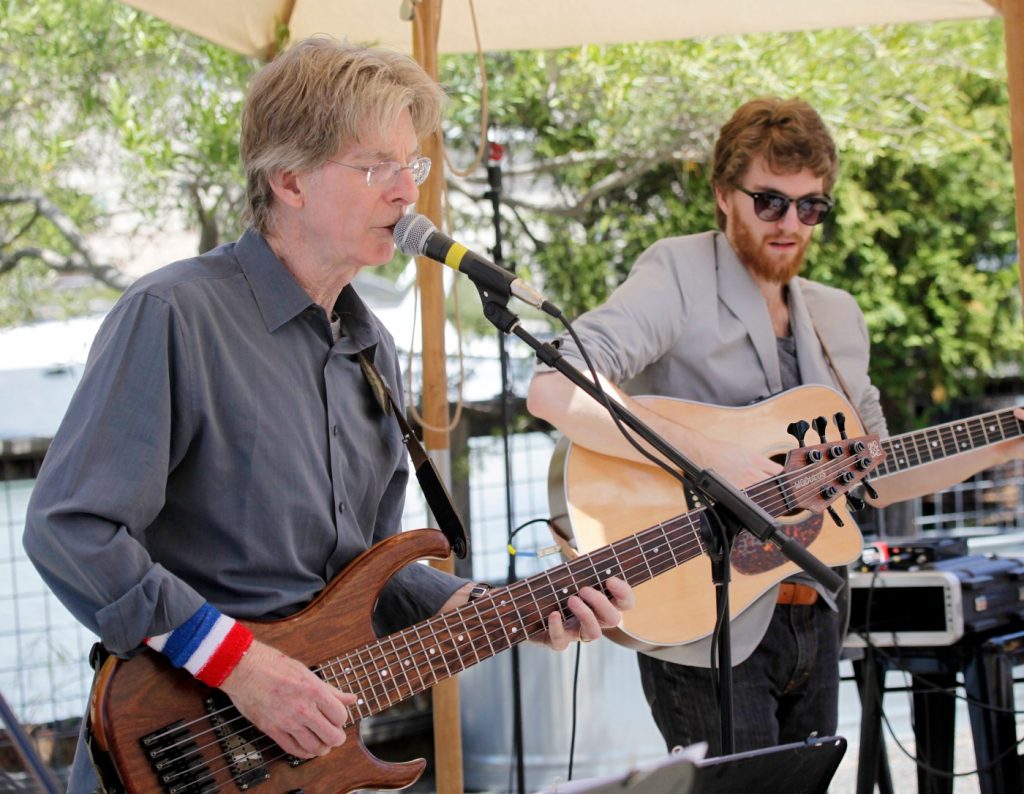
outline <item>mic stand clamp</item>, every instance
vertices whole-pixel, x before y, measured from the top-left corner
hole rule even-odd
[[[681,472],[701,495],[708,507],[707,514],[712,525],[720,528],[716,538],[710,538],[709,547],[716,546],[712,559],[715,578],[717,615],[715,631],[719,634],[719,671],[722,719],[722,750],[725,755],[733,752],[732,718],[732,673],[728,605],[729,555],[735,535],[744,527],[762,541],[774,543],[786,557],[797,564],[831,593],[838,593],[845,584],[838,575],[798,543],[779,532],[776,523],[762,508],[710,469],[700,469],[629,410],[614,400],[604,400],[597,386],[566,360],[553,344],[541,342],[523,328],[518,317],[506,308],[509,294],[494,294],[494,284],[477,285],[484,304],[484,316],[503,333],[516,335],[535,351],[540,362],[557,370],[595,400],[611,409],[619,419]]]

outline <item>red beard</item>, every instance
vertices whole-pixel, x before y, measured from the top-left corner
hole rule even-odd
[[[783,257],[768,248],[769,242],[787,240],[784,236],[779,235],[757,238],[751,227],[738,217],[738,213],[734,213],[728,220],[732,232],[731,241],[740,260],[754,276],[770,283],[785,284],[799,272],[811,238],[804,239],[796,238],[792,240],[795,244],[790,253]]]

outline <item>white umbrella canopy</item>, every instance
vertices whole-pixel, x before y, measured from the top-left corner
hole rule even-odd
[[[793,31],[878,24],[965,19],[996,15],[1003,0],[864,0],[853,2],[781,0],[576,0],[478,0],[473,5],[484,51],[546,49],[576,45],[668,40],[743,33]],[[292,41],[322,33],[411,52],[412,31],[408,16],[417,4],[411,0],[244,0],[211,2],[207,0],[126,0],[129,4],[241,53],[265,57],[273,52],[278,24],[287,24]],[[476,51],[470,0],[447,0],[442,11],[437,52],[452,53]]]
[[[287,26],[291,42],[319,33],[410,52],[436,77],[438,54],[476,51],[475,18],[483,51],[556,48],[575,45],[674,40],[706,36],[965,19],[1003,15],[1005,27],[1018,236],[1024,235],[1024,0],[816,0],[551,0],[378,0],[122,0],[127,3],[210,40],[247,55],[268,58],[276,51],[280,26]],[[431,21],[418,20],[418,37],[411,21],[414,12]],[[1024,296],[1024,261],[1021,257],[1021,289]],[[442,177],[439,168],[431,179]],[[425,213],[439,220],[428,208]]]

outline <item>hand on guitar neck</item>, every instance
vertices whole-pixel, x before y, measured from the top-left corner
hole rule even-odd
[[[348,717],[348,707],[356,703],[358,697],[326,683],[303,664],[264,643],[254,640],[252,646],[221,686],[240,713],[276,742],[285,751],[299,758],[311,758],[327,754],[330,750],[344,743],[346,738],[344,727]]]
[[[884,443],[895,451],[888,465],[873,481],[879,498],[868,500],[877,508],[948,488],[983,470],[1017,459],[1024,459],[1024,407],[1017,407],[965,419],[889,437]]]
[[[573,617],[566,621],[557,610],[547,617],[547,632],[536,640],[556,651],[565,650],[573,641],[588,642],[602,637],[605,629],[617,627],[621,621],[621,611],[630,610],[635,604],[635,597],[631,587],[627,583],[616,577],[611,577],[602,584],[610,594],[610,598],[595,588],[587,586],[582,587],[578,595],[569,596],[567,606]],[[438,612],[445,613],[468,603],[470,590],[475,586],[471,582],[454,593]]]
[[[250,649],[221,686],[240,713],[276,742],[285,751],[299,758],[323,756],[346,741],[345,725],[349,717],[349,707],[355,705],[358,697],[328,684],[299,662],[264,643],[255,640]],[[591,587],[584,587],[566,602],[573,618],[564,621],[559,612],[553,612],[547,619],[548,632],[540,640],[553,650],[562,651],[575,641],[590,641],[601,637],[604,629],[619,626],[621,611],[631,609],[635,601],[632,590],[623,580],[613,577],[604,583],[612,598]],[[466,604],[471,583],[458,590],[441,609],[442,613]]]

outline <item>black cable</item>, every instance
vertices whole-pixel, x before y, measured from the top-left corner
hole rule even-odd
[[[571,780],[573,773],[576,737],[577,732],[578,712],[577,702],[578,696],[578,688],[582,642],[576,642],[576,650],[572,690],[571,722],[569,754],[567,780]],[[534,524],[545,523],[552,531],[556,531],[552,518],[536,518],[519,525],[509,535],[510,544],[508,550],[510,557],[518,556],[519,552],[511,545],[511,539],[522,530]]]
[[[572,693],[571,720],[571,728],[567,780],[572,780],[573,772],[578,713],[577,704],[578,687],[582,642],[577,642],[576,647]]]

